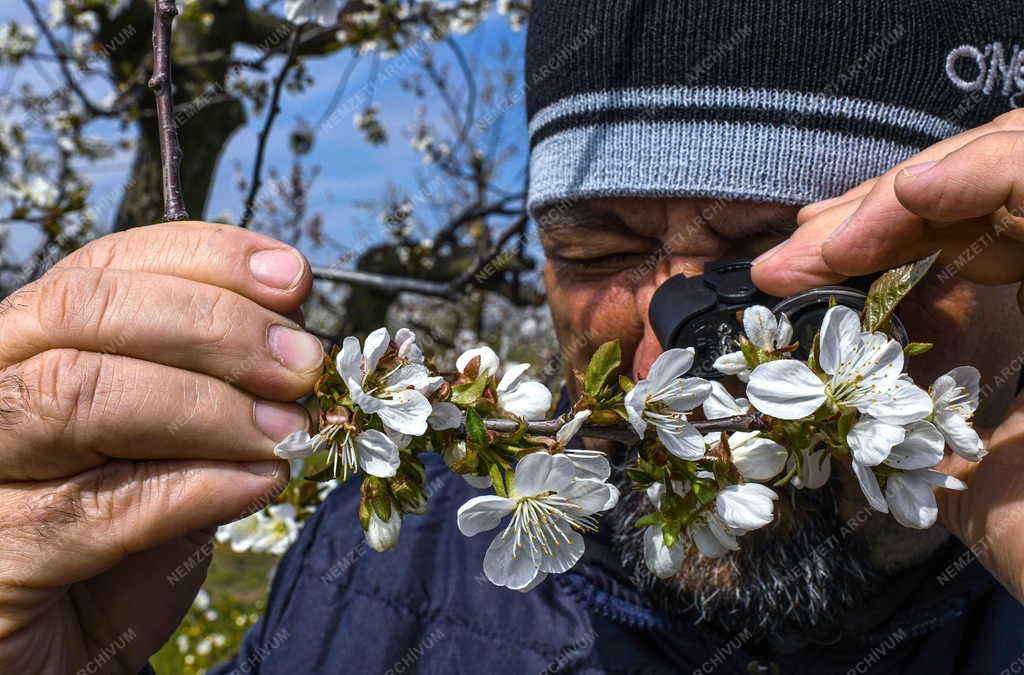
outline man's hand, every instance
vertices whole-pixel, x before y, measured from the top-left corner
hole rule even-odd
[[[278,493],[287,479],[287,464],[273,459],[274,442],[308,423],[305,411],[291,401],[309,391],[320,373],[323,355],[319,341],[284,316],[296,311],[312,285],[308,264],[297,251],[272,239],[237,228],[203,223],[174,223],[141,228],[99,239],[71,255],[39,280],[17,291],[0,305],[0,673],[30,673],[103,672],[137,672],[177,627],[205,576],[213,528],[262,507]]]
[[[883,270],[942,250],[936,266],[938,273],[982,284],[1005,284],[1024,281],[1024,110],[1001,116],[989,124],[938,143],[874,180],[870,180],[839,197],[807,206],[798,215],[799,228],[791,238],[754,261],[753,281],[767,292],[782,296],[849,277]],[[969,483],[967,492],[939,490],[940,521],[976,553],[981,561],[1019,600],[1024,601],[1024,439],[1024,398],[1018,398],[1012,412],[986,439],[990,455],[978,465],[950,455],[939,468]],[[1024,308],[1024,296],[1018,293],[1018,302]],[[1020,356],[1007,353],[1005,362]]]

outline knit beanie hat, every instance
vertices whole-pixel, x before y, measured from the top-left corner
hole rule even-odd
[[[1024,103],[1024,9],[1005,0],[966,3],[961,0],[879,0],[812,2],[748,0],[534,0],[529,20],[525,80],[531,149],[529,199],[531,213],[565,200],[615,196],[720,198],[800,204],[835,196],[946,137],[981,124]]]

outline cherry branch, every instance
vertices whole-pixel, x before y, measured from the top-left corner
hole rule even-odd
[[[185,220],[189,218],[182,194],[180,178],[180,165],[182,154],[173,109],[171,71],[171,25],[177,10],[174,0],[155,0],[154,5],[154,17],[152,38],[153,52],[153,74],[148,83],[155,96],[163,181],[164,211],[164,221],[168,222]]]
[[[244,203],[243,212],[238,225],[243,228],[248,227],[254,215],[255,202],[261,186],[261,173],[266,147],[273,124],[280,110],[280,98],[287,75],[295,61],[303,25],[299,24],[294,30],[291,36],[286,59],[274,81],[271,99],[268,105],[267,116],[258,137],[256,155],[250,180],[249,191]]]
[[[767,428],[762,416],[755,413],[705,421],[695,421],[690,424],[701,433],[763,430]],[[579,429],[578,436],[624,442],[636,442],[638,438],[634,430],[626,422],[610,425],[585,424]],[[526,422],[526,431],[532,435],[545,436],[554,436],[569,420],[572,416],[564,415],[554,419],[530,422]],[[520,423],[515,420],[503,419],[483,419],[485,429],[499,433],[513,434],[520,429]]]

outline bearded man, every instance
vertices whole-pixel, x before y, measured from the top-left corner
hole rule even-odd
[[[1024,517],[1021,403],[1014,403],[1023,333],[1017,286],[1024,277],[1024,115],[1014,110],[1024,83],[1021,10],[1005,1],[964,7],[956,2],[768,3],[744,0],[533,1],[526,70],[531,157],[529,202],[546,254],[545,280],[557,334],[564,346],[590,335],[589,348],[565,350],[568,367],[583,371],[595,346],[618,338],[633,378],[643,377],[662,348],[647,315],[652,295],[672,275],[699,275],[709,261],[754,257],[753,280],[778,297],[868,274],[942,250],[938,269],[900,307],[908,331],[939,346],[913,362],[913,379],[928,383],[955,364],[973,364],[981,370],[983,399],[975,421],[985,432],[989,456],[977,466],[950,455],[940,468],[968,482],[968,491],[939,493],[939,525],[911,531],[867,507],[849,467],[837,462],[829,485],[815,492],[782,488],[777,522],[744,538],[742,550],[713,560],[690,550],[677,574],[660,581],[647,573],[636,519],[652,507],[623,480],[623,500],[590,537],[581,563],[524,594],[492,586],[479,570],[488,537],[463,538],[455,526],[455,510],[478,492],[450,475],[432,498],[428,515],[407,518],[397,547],[386,555],[368,551],[355,517],[359,489],[343,484],[316,513],[277,569],[265,613],[234,660],[214,672],[490,672],[1019,673],[1024,645]],[[133,636],[104,667],[135,673],[171,633],[195,595],[208,559],[209,529],[232,518],[286,477],[286,467],[271,460],[274,442],[304,423],[302,410],[287,402],[309,390],[319,373],[321,345],[288,319],[311,287],[308,265],[295,250],[254,233],[206,224],[154,226],[99,239],[12,298],[3,314],[4,419],[20,432],[1,436],[0,671],[57,672],[86,660],[130,627]],[[427,466],[429,484],[445,472],[437,460]],[[233,376],[229,366],[245,358],[253,367]],[[620,464],[626,448],[601,446]],[[197,391],[205,404],[182,412]]]

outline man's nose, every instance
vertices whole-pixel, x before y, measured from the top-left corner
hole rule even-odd
[[[689,277],[700,275],[703,271],[704,261],[699,259],[676,256],[668,256],[638,285],[636,294],[637,310],[643,321],[643,336],[635,352],[632,367],[632,378],[637,380],[647,377],[651,364],[664,351],[651,325],[649,315],[650,302],[658,288],[669,278],[678,274],[683,274]]]

